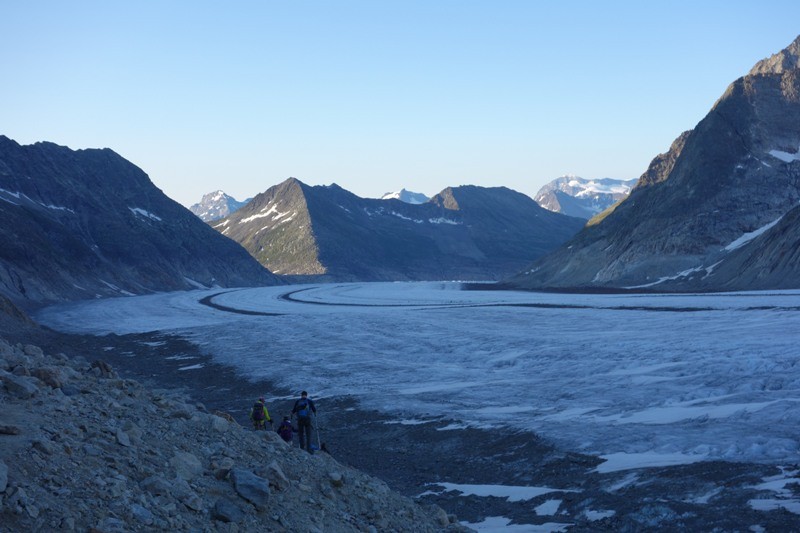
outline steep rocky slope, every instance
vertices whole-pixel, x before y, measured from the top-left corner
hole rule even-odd
[[[4,136],[0,136],[0,258],[0,292],[22,305],[62,299],[93,298],[97,296],[186,289],[200,286],[247,286],[276,283],[277,279],[250,257],[239,245],[221,236],[155,187],[143,171],[109,149],[74,150],[50,143],[22,146]]]
[[[583,225],[584,221],[544,210],[528,197],[505,188],[487,188],[468,186],[447,189],[426,203],[415,205],[392,199],[384,200],[361,198],[335,185],[310,187],[292,178],[255,197],[249,204],[226,219],[213,224],[214,228],[241,244],[260,262],[275,273],[321,277],[336,280],[495,279],[511,274],[572,236]]]
[[[800,41],[799,37],[787,49],[757,64],[749,74],[735,81],[698,125],[678,138],[667,153],[656,157],[628,198],[613,209],[596,217],[572,240],[513,279],[512,285],[526,288],[589,287],[642,287],[677,290],[692,287],[680,281],[692,278],[687,273],[705,271],[726,258],[734,241],[782,217],[800,202],[800,67]],[[782,268],[783,278],[796,280],[788,285],[800,286],[799,265]],[[762,275],[759,287],[787,286],[773,278],[770,283]],[[705,287],[710,290],[726,287],[728,283],[713,284],[710,277]]]
[[[121,379],[108,364],[94,358],[100,354],[86,354],[90,359],[45,354],[35,345],[10,345],[0,337],[0,402],[3,411],[0,426],[0,528],[4,531],[256,531],[295,532],[396,531],[423,532],[464,530],[438,506],[421,506],[389,490],[384,483],[341,464],[323,452],[312,455],[284,443],[274,432],[257,432],[243,428],[223,413],[210,413],[201,405],[187,403],[187,398],[167,390],[150,391],[131,379]]]

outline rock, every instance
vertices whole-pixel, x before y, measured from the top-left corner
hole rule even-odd
[[[34,345],[26,344],[23,349],[23,353],[26,355],[32,356],[40,358],[44,357],[44,353],[40,347]]]
[[[200,460],[193,454],[186,452],[176,452],[170,462],[170,463],[175,470],[178,477],[187,480],[191,480],[203,473],[203,466]]]
[[[90,456],[97,457],[103,454],[103,451],[98,447],[91,443],[87,443],[83,446],[83,450],[85,454]]]
[[[44,440],[38,439],[32,442],[32,448],[46,455],[52,455],[56,451],[54,446],[51,442]]]
[[[227,431],[231,428],[231,423],[226,419],[215,414],[211,416],[211,426],[212,430],[222,433]]]
[[[138,521],[146,525],[151,525],[154,521],[154,517],[153,513],[141,505],[133,503],[130,508],[132,516]]]
[[[11,372],[16,376],[31,376],[31,373],[27,367],[22,365],[18,365],[13,368]]]
[[[267,466],[267,475],[270,485],[278,490],[285,490],[290,486],[290,482],[278,463],[274,460]]]
[[[128,529],[124,521],[117,518],[107,517],[96,525],[95,530],[105,533],[124,533],[128,531]]]
[[[0,459],[0,493],[5,492],[8,485],[8,466]]]
[[[344,480],[342,474],[339,472],[329,472],[328,477],[331,484],[335,487],[342,487],[344,484]]]
[[[434,519],[441,527],[447,527],[450,523],[450,518],[445,510],[438,506],[431,506],[430,509],[432,515]]]
[[[167,480],[160,476],[152,476],[147,478],[140,483],[141,488],[142,488],[155,496],[160,496],[169,495],[171,490],[171,485]]]
[[[234,487],[239,496],[253,504],[257,510],[262,511],[266,510],[270,495],[269,484],[267,480],[257,476],[251,472],[241,469],[233,469],[231,472],[231,477],[233,481]]]
[[[131,443],[130,439],[126,432],[118,428],[116,431],[116,442],[125,447],[130,447]]]
[[[91,367],[93,374],[98,377],[114,379],[118,377],[116,373],[112,368],[111,365],[104,361],[100,360],[96,360],[91,363]]]
[[[172,494],[184,505],[188,508],[195,511],[204,511],[204,505],[202,500],[192,488],[187,481],[177,476],[172,487]]]
[[[31,375],[37,378],[47,385],[54,389],[62,388],[63,380],[60,372],[56,369],[52,367],[41,367],[33,369]]]
[[[242,521],[244,517],[244,513],[236,504],[224,498],[220,498],[215,503],[211,510],[211,517],[213,520],[217,520],[228,523],[237,523]]]
[[[228,457],[223,457],[214,460],[211,465],[214,476],[217,479],[225,479],[229,474],[234,465],[234,460]]]
[[[35,395],[39,392],[39,389],[34,378],[22,376],[16,376],[5,371],[0,371],[0,379],[5,385],[10,394],[20,399],[28,399]]]
[[[0,435],[17,435],[21,433],[20,428],[16,426],[6,425],[0,425]]]

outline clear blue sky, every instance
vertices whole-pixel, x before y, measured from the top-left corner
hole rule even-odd
[[[142,168],[167,195],[187,206],[219,188],[242,200],[292,176],[310,184],[336,183],[361,196],[372,197],[403,187],[430,195],[454,185],[507,186],[531,196],[545,183],[563,174],[630,179],[638,177],[655,155],[666,150],[678,134],[695,126],[731,82],[748,72],[755,62],[783,49],[800,34],[800,1],[591,1],[417,0],[208,2],[204,1],[34,1],[5,2],[0,9],[0,133],[26,145],[43,139],[74,148],[109,147]]]

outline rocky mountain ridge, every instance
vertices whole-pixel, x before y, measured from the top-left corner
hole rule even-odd
[[[247,206],[212,226],[223,234],[238,242],[271,271],[283,275],[306,276],[338,281],[471,279],[476,280],[495,279],[513,273],[573,235],[583,224],[582,220],[544,210],[526,196],[503,187],[493,188],[466,186],[446,189],[424,204],[414,205],[393,199],[385,200],[361,198],[336,185],[312,187],[291,178],[254,198]]]
[[[243,201],[239,201],[228,195],[223,190],[219,190],[203,195],[201,201],[191,206],[189,210],[205,222],[209,222],[223,218],[230,215],[251,200],[253,198],[249,198]]]
[[[22,306],[62,300],[133,294],[214,286],[249,286],[279,283],[277,279],[257,263],[237,244],[221,236],[154,186],[143,171],[109,149],[74,150],[46,142],[23,146],[4,136],[0,136],[0,244],[0,292]]]
[[[627,199],[594,219],[570,241],[511,280],[510,286],[529,288],[632,288],[652,290],[727,290],[731,288],[750,288],[749,279],[759,288],[800,287],[800,266],[796,264],[766,264],[763,252],[753,249],[770,239],[775,249],[790,250],[797,241],[798,230],[785,224],[771,228],[760,238],[751,240],[734,253],[731,244],[785,216],[800,203],[800,98],[799,37],[785,50],[757,64],[749,74],[735,81],[694,129],[680,135],[667,153],[656,156]],[[746,267],[756,270],[734,273],[734,269]],[[747,254],[752,260],[740,259]]]
[[[405,531],[412,532],[465,531],[452,516],[435,506],[423,507],[392,491],[382,482],[341,464],[325,453],[310,454],[287,444],[274,432],[243,429],[226,413],[212,413],[177,392],[162,390],[151,391],[133,380],[122,379],[101,359],[46,354],[34,345],[11,345],[0,337],[0,399],[4,408],[0,431],[0,522],[4,531],[40,531],[49,530],[123,532],[134,531],[275,531],[296,532]]]
[[[550,182],[541,188],[533,198],[541,206],[551,211],[585,219],[589,219],[607,209],[627,196],[637,180],[621,180],[609,178],[595,179],[589,179],[569,175],[560,177]]]

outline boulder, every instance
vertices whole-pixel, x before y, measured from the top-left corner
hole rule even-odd
[[[140,483],[141,488],[142,488],[154,496],[165,496],[170,494],[172,484],[162,477],[160,476],[152,476],[147,478]]]
[[[127,433],[121,429],[118,428],[116,431],[116,439],[117,443],[125,447],[129,447],[132,445],[129,437]]]
[[[193,479],[203,473],[203,466],[199,458],[192,453],[184,452],[176,452],[170,462],[171,466],[175,469],[177,476],[188,481]]]
[[[23,353],[26,355],[40,358],[44,357],[44,351],[39,347],[34,345],[26,344],[23,349]]]
[[[335,487],[342,487],[344,484],[344,478],[340,472],[329,472],[328,477],[331,484]]]
[[[224,498],[220,498],[215,503],[211,510],[211,517],[213,520],[217,520],[228,523],[236,523],[241,521],[244,517],[244,512],[234,503]]]
[[[266,511],[270,495],[269,484],[267,480],[258,476],[246,470],[240,469],[233,469],[231,472],[231,477],[233,481],[234,487],[239,496],[246,500],[255,506],[258,511]]]
[[[215,414],[216,415],[211,415],[211,430],[218,432],[223,433],[229,430],[231,426],[231,422],[224,418]]]
[[[39,390],[36,379],[23,376],[16,376],[5,371],[0,371],[0,379],[5,385],[10,394],[20,399],[28,399],[37,394]]]
[[[38,367],[40,368],[35,368],[31,371],[31,375],[37,378],[47,385],[54,389],[61,388],[65,380],[59,370],[53,367]]]
[[[266,472],[270,485],[280,491],[285,490],[290,486],[290,482],[277,461],[273,460],[268,466]]]
[[[153,513],[141,505],[135,503],[131,505],[130,511],[133,517],[139,522],[145,525],[151,525],[154,521],[154,517]]]

